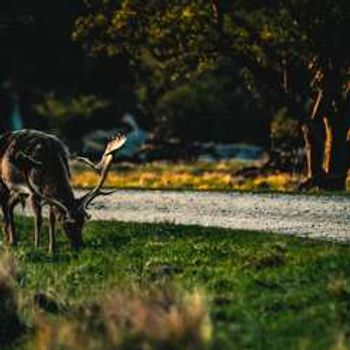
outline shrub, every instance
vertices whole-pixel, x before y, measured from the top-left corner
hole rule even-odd
[[[55,93],[51,92],[44,95],[41,102],[33,106],[35,113],[42,118],[43,123],[45,121],[49,128],[55,132],[60,137],[69,141],[75,140],[76,139],[89,130],[93,129],[101,123],[101,118],[111,104],[108,100],[101,98],[96,95],[81,95],[62,98],[58,97]]]
[[[138,290],[128,291],[116,291],[98,303],[80,307],[72,319],[58,325],[49,325],[46,320],[41,320],[38,326],[37,348],[44,350],[65,349],[69,350],[128,349],[202,349],[206,348],[211,336],[211,328],[207,311],[202,295],[196,292],[186,295],[165,289],[159,291],[150,291],[146,292]]]

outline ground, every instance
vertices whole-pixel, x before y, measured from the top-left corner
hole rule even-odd
[[[69,335],[70,342],[64,349],[77,349],[81,325],[88,325],[85,337],[91,337],[96,327],[101,330],[101,323],[89,320],[90,315],[100,315],[99,305],[106,305],[105,296],[116,291],[118,296],[107,308],[119,305],[117,315],[109,318],[108,329],[114,324],[124,309],[130,309],[134,305],[144,305],[136,296],[148,290],[178,290],[182,297],[171,303],[172,307],[164,311],[172,321],[166,327],[174,327],[174,315],[182,315],[191,332],[187,333],[178,327],[168,334],[170,338],[165,348],[163,340],[148,338],[154,335],[147,325],[128,320],[144,337],[128,337],[118,349],[135,348],[135,342],[141,348],[167,349],[338,349],[345,349],[350,331],[350,246],[266,233],[166,224],[142,224],[99,221],[89,223],[85,233],[86,248],[78,254],[71,251],[64,236],[60,234],[59,251],[55,257],[48,255],[44,246],[37,250],[33,248],[31,219],[18,218],[21,234],[20,246],[10,251],[17,263],[17,272],[15,276],[15,294],[18,299],[20,318],[27,328],[16,343],[10,343],[8,349],[60,349],[63,341],[57,334]],[[132,290],[132,302],[128,301],[124,290]],[[100,331],[98,337],[107,338],[109,333]],[[189,344],[189,338],[197,337],[197,342]],[[175,338],[182,345],[176,347],[173,343]],[[94,349],[103,349],[95,343]],[[79,327],[74,322],[79,317]],[[163,300],[169,300],[167,293]],[[184,335],[177,339],[174,335]],[[151,304],[160,306],[159,302]]]

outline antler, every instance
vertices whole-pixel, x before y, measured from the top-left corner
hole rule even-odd
[[[76,159],[74,160],[79,161],[87,165],[95,171],[100,174],[100,169],[89,159],[88,158],[79,156],[79,157],[74,158]]]
[[[82,197],[80,199],[82,207],[86,210],[88,206],[97,196],[102,195],[109,195],[115,192],[115,191],[104,192],[100,190],[103,186],[108,175],[113,159],[113,157],[118,150],[123,146],[126,141],[126,136],[123,134],[119,134],[111,140],[107,145],[103,155],[100,161],[97,165],[94,165],[95,170],[100,173],[100,177],[98,182],[95,188],[88,193]],[[89,162],[93,164],[90,160]]]

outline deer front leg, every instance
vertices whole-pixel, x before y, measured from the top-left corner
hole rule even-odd
[[[35,244],[35,248],[38,248],[40,241],[40,234],[42,226],[42,206],[38,197],[32,194],[31,199],[31,203],[34,214],[34,221],[35,225],[34,234]]]
[[[2,203],[3,221],[4,223],[3,227],[4,235],[4,243],[8,245],[10,237],[9,233],[9,229],[10,221],[8,213],[8,202],[4,203]]]
[[[4,243],[8,244],[9,240],[9,224],[8,207],[9,203],[10,193],[6,185],[0,180],[0,201],[1,207],[3,214],[3,218],[4,226],[3,224],[4,238]]]
[[[54,253],[55,249],[56,242],[55,235],[56,215],[52,206],[50,206],[49,211],[49,253]]]

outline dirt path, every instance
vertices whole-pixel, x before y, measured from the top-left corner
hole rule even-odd
[[[350,199],[340,196],[318,196],[296,195],[268,194],[217,193],[211,192],[174,192],[152,191],[126,191],[122,190],[109,197],[100,198],[92,207],[91,213],[94,219],[146,222],[168,222],[182,224],[192,224],[240,229],[271,231],[279,233],[289,234],[341,241],[350,241]]]

